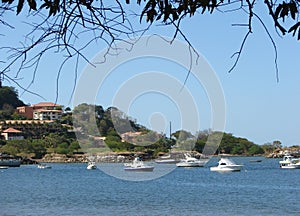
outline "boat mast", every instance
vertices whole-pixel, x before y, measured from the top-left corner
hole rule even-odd
[[[171,136],[172,133],[171,124],[171,120],[169,123],[170,127],[169,125],[170,131],[168,132],[170,132],[169,137],[170,141],[171,139],[172,134]]]

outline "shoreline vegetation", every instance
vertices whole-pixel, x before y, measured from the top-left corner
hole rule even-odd
[[[178,130],[168,135],[151,130],[139,123],[134,119],[122,111],[115,107],[109,107],[105,109],[100,105],[95,105],[83,103],[78,105],[71,110],[71,108],[49,102],[43,102],[30,106],[25,104],[19,100],[16,90],[12,87],[2,87],[0,90],[0,131],[2,136],[0,140],[0,153],[3,153],[23,158],[25,164],[45,162],[70,163],[94,161],[99,162],[124,162],[132,160],[136,155],[140,156],[143,160],[152,160],[158,158],[164,154],[172,153],[174,159],[183,158],[183,152],[192,152],[196,157],[200,157],[208,141],[210,146],[217,152],[214,154],[232,156],[251,156],[280,157],[286,152],[296,155],[300,153],[300,146],[295,146],[283,148],[281,142],[277,140],[262,145],[256,144],[243,137],[236,137],[232,134],[208,129],[193,134],[183,129]],[[42,110],[38,109],[42,114],[43,119],[35,119],[23,116],[21,110],[32,110],[43,105]],[[18,113],[18,106],[22,106]],[[223,137],[220,144],[219,137]]]

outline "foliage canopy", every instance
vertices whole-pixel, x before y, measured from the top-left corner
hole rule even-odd
[[[178,22],[187,16],[194,16],[198,12],[202,14],[206,12],[212,13],[217,10],[222,10],[222,8],[234,5],[236,10],[240,9],[246,11],[249,18],[249,28],[251,28],[252,17],[257,15],[255,11],[255,6],[259,0],[237,0],[235,1],[213,0],[138,0],[135,2],[143,8],[140,14],[140,22],[145,17],[147,22],[161,21],[167,24]],[[116,7],[106,7],[105,1],[83,0],[78,1],[58,0],[43,0],[39,6],[36,0],[27,0],[27,4],[30,9],[35,11],[44,10],[48,11],[48,16],[58,16],[65,15],[66,20],[60,24],[67,24],[62,26],[64,31],[67,31],[69,27],[67,25],[74,21],[75,15],[78,15],[79,21],[85,28],[84,21],[91,21],[101,27],[105,28],[105,27],[96,15],[100,15],[106,19],[110,18],[105,12],[110,10],[124,18],[127,12],[123,7],[124,2],[117,0],[115,2]],[[290,33],[294,36],[298,31],[298,39],[300,39],[300,22],[298,21],[299,9],[299,0],[280,0],[282,1],[265,0],[263,2],[267,8],[276,28],[283,34]],[[2,3],[10,5],[15,4],[17,5],[16,12],[18,14],[24,9],[24,0],[2,0]],[[133,1],[126,0],[126,4],[133,4]],[[293,20],[292,25],[287,21],[288,19]],[[0,9],[9,9],[4,6]]]
[[[26,18],[28,23],[32,28],[25,37],[26,42],[23,43],[21,47],[2,47],[3,50],[9,50],[8,60],[1,59],[2,67],[0,71],[3,79],[7,79],[18,84],[18,76],[20,70],[30,67],[34,68],[34,74],[36,73],[39,63],[44,54],[50,51],[62,53],[65,57],[60,69],[71,59],[75,57],[77,64],[79,59],[89,62],[83,51],[93,44],[99,41],[106,43],[109,47],[113,46],[116,41],[143,35],[150,27],[152,23],[159,23],[165,25],[173,26],[174,30],[174,38],[180,35],[184,38],[189,45],[192,46],[184,33],[181,29],[181,21],[193,16],[206,13],[211,14],[218,12],[224,13],[229,12],[242,11],[248,22],[237,25],[248,27],[248,32],[242,40],[240,49],[235,54],[236,61],[230,71],[234,69],[239,59],[246,40],[252,31],[252,25],[254,19],[258,20],[264,28],[267,36],[272,42],[276,53],[276,45],[270,32],[262,17],[266,14],[272,21],[277,32],[281,35],[290,34],[300,40],[300,25],[299,18],[300,0],[278,0],[280,1],[268,0],[261,1],[255,0],[237,0],[233,1],[227,0],[141,0],[133,1],[127,0],[123,1],[81,0],[77,1],[67,0],[43,0],[39,1],[33,0],[2,0],[0,7],[0,24],[13,28],[11,21],[6,17],[7,13],[12,12],[19,14],[25,11],[28,7],[30,10]],[[19,69],[16,78],[8,75],[9,69],[14,65],[18,65]],[[138,17],[141,23],[140,28],[133,25],[132,17]],[[265,9],[263,13],[258,9],[263,5]],[[78,38],[85,38],[84,42]],[[137,8],[137,12],[133,10]]]

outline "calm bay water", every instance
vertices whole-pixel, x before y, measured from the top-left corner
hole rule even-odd
[[[223,174],[209,171],[209,167],[216,164],[217,159],[213,158],[204,168],[177,168],[168,174],[158,179],[147,181],[127,181],[110,176],[99,170],[86,170],[86,164],[51,164],[52,169],[39,169],[35,166],[31,165],[8,169],[0,171],[0,215],[136,215],[300,215],[300,170],[286,170],[280,169],[278,163],[279,159],[269,159],[261,158],[262,162],[258,163],[248,162],[254,158],[246,157],[235,157],[234,161],[245,165],[241,172]],[[120,166],[120,164],[111,164],[111,166]]]

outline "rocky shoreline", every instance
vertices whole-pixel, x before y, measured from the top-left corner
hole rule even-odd
[[[99,162],[108,163],[121,163],[128,162],[134,158],[131,155],[125,156],[117,154],[99,154],[91,156],[92,155],[84,154],[76,154],[69,156],[71,155],[57,154],[53,153],[51,154],[46,154],[42,159],[38,159],[34,160],[38,163],[88,163],[89,161],[93,161],[99,163]]]
[[[86,154],[77,154],[69,155],[59,154],[55,153],[47,154],[41,159],[33,159],[29,158],[23,159],[23,164],[28,164],[49,163],[86,163],[90,161],[93,161],[97,163],[124,163],[132,161],[137,155],[146,161],[156,159],[152,156],[142,152],[136,153],[127,152],[123,153],[113,153],[109,152],[111,153],[99,153],[94,155]],[[179,152],[172,154],[172,158],[177,159],[183,158],[183,152]],[[197,153],[194,153],[193,156],[199,158],[201,154]]]
[[[92,155],[86,154],[80,154],[68,155],[52,153],[51,154],[47,154],[41,159],[32,159],[28,158],[24,159],[22,164],[27,164],[50,163],[88,163],[89,161],[93,161],[97,163],[124,163],[132,161],[138,154],[143,160],[150,160],[154,159],[154,158],[146,154],[141,153],[137,154],[133,153],[104,153],[91,156]],[[183,152],[179,152],[175,154],[172,154],[172,158],[179,159],[183,158]],[[277,155],[278,156],[270,155],[258,155],[256,156],[261,156],[269,158],[270,157],[280,157]],[[198,153],[199,154],[193,154],[194,157],[198,157],[198,158],[202,155]],[[246,156],[244,155],[225,155],[228,156]]]
[[[89,161],[93,161],[97,163],[120,163],[129,162],[133,160],[137,155],[144,160],[151,160],[155,159],[152,156],[142,152],[136,153],[131,152],[115,153],[110,152],[108,153],[99,153],[92,156],[89,154],[84,153],[78,154],[69,155],[53,153],[47,154],[41,159],[35,159],[27,158],[23,159],[22,164],[28,164],[49,163],[88,163]],[[262,155],[254,155],[269,158],[282,158],[287,152],[288,151],[279,150],[268,154]],[[183,152],[176,152],[172,154],[172,158],[178,159],[183,158]],[[193,156],[198,158],[202,155],[198,153],[192,153]],[[300,154],[297,155],[295,152],[288,152],[294,156],[300,156]],[[225,156],[250,156],[248,155],[222,155]]]

